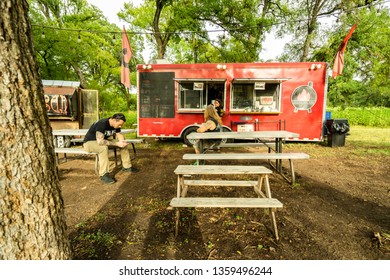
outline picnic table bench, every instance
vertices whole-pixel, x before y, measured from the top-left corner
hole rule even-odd
[[[311,156],[305,153],[216,153],[212,154],[184,154],[183,157],[184,160],[268,160],[271,166],[272,166],[271,160],[289,160],[290,170],[291,176],[291,180],[284,175],[285,174],[280,173],[286,180],[292,184],[296,183],[295,182],[295,173],[294,169],[293,160],[302,159],[307,159]]]
[[[276,147],[274,146],[276,146],[274,142],[232,142],[234,143],[228,142],[223,142],[218,145],[217,148],[228,148],[247,147],[266,147],[268,148],[268,152],[275,151]]]
[[[179,219],[180,215],[179,208],[187,207],[192,208],[204,207],[209,208],[263,208],[268,208],[270,212],[272,226],[276,239],[279,240],[275,214],[276,208],[282,208],[283,204],[276,199],[272,198],[270,188],[268,175],[273,173],[271,170],[263,166],[240,166],[234,165],[230,166],[222,165],[179,165],[174,172],[178,176],[177,183],[177,196],[170,201],[170,206],[176,210],[175,236],[178,236]],[[186,197],[188,190],[190,186],[209,186],[252,187],[257,195],[257,198],[233,197]],[[253,175],[258,177],[258,181],[236,180],[192,180],[184,179],[196,175]]]

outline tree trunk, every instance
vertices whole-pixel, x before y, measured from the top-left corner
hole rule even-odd
[[[70,248],[66,233],[66,226],[61,191],[58,177],[50,125],[44,104],[43,89],[32,45],[32,35],[31,28],[28,18],[28,4],[26,0],[0,0],[0,155],[0,259],[70,259]]]

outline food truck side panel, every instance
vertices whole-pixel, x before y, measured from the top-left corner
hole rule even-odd
[[[203,109],[216,98],[221,99],[225,110],[225,114],[222,119],[226,128],[234,131],[251,130],[274,130],[283,129],[299,133],[301,138],[289,140],[322,141],[322,130],[325,114],[326,86],[326,63],[311,63],[241,63],[219,64],[151,64],[138,66],[138,136],[143,137],[183,137],[187,128],[193,128],[203,122]]]

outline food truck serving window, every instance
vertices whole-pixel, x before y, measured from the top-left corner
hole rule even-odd
[[[190,112],[197,111],[202,112],[203,109],[207,107],[207,105],[212,103],[216,99],[220,99],[224,104],[225,83],[225,79],[206,79],[175,79],[178,83],[178,108],[180,112],[192,111]]]
[[[288,79],[234,79],[232,83],[232,94],[231,111],[234,112],[274,112],[276,113],[281,111],[280,105],[281,103],[281,92],[282,82]]]

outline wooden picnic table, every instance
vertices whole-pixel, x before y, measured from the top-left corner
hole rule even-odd
[[[89,129],[60,129],[56,130],[53,130],[52,133],[55,139],[56,146],[61,148],[68,147],[70,146],[71,142],[83,142],[83,137],[87,134],[88,130]],[[121,129],[121,134],[125,134],[132,133],[138,131],[135,129]]]
[[[57,138],[56,142],[59,144],[55,149],[55,154],[63,154],[66,162],[66,154],[93,154],[96,156],[95,169],[96,173],[98,173],[98,158],[96,153],[90,153],[86,152],[83,148],[71,148],[67,146],[65,141],[65,137],[72,138],[70,137],[77,136],[73,139],[70,139],[69,146],[71,142],[76,142],[83,143],[84,137],[87,133],[89,129],[61,129],[57,130],[52,131],[53,136]],[[132,160],[136,159],[136,149],[134,144],[143,142],[143,139],[126,139],[126,141],[132,145],[133,153]],[[121,134],[125,134],[132,133],[138,131],[135,129],[121,129]],[[118,163],[117,154],[117,147],[111,146],[109,147],[114,151],[115,161],[115,165],[119,164]]]
[[[195,132],[188,135],[186,139],[193,140],[200,140],[200,149],[201,153],[204,152],[203,140],[222,139],[245,140],[255,140],[262,141],[265,139],[268,141],[275,141],[275,153],[283,153],[283,140],[291,138],[298,138],[300,134],[292,132],[283,130],[276,130],[274,131],[262,131],[240,132],[209,132],[199,133]],[[276,161],[276,169],[280,174],[281,170],[281,158]]]
[[[266,208],[270,210],[271,222],[277,241],[279,238],[275,214],[276,208],[282,208],[283,204],[278,200],[272,197],[268,176],[273,172],[264,166],[248,166],[204,165],[200,166],[192,165],[179,165],[174,171],[177,176],[177,190],[176,197],[171,200],[170,206],[176,209],[176,225],[175,234],[177,237],[179,222],[179,208],[186,207],[209,207],[213,208],[217,207],[221,208],[226,207],[231,208]],[[221,193],[223,197],[187,197],[188,187],[203,187],[224,187],[224,186],[241,188],[244,187],[252,187],[257,195],[257,197],[224,197],[225,191]],[[211,175],[212,178],[216,175],[249,175],[256,176],[258,180],[252,181],[246,180],[205,180],[204,178],[192,179],[200,175]]]

